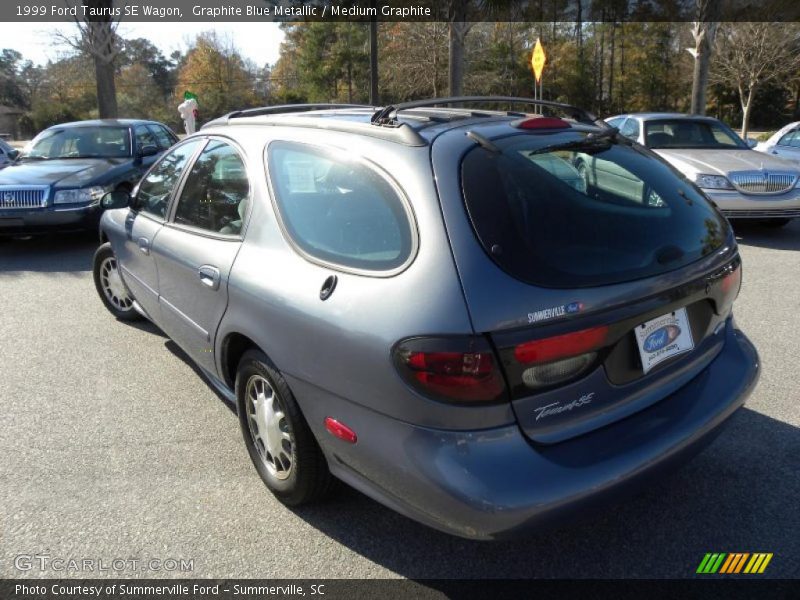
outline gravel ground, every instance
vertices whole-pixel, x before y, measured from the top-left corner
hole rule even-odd
[[[418,525],[346,487],[327,505],[291,511],[274,500],[261,483],[246,454],[233,410],[204,383],[179,348],[150,324],[127,325],[113,320],[95,295],[89,265],[96,242],[72,237],[0,242],[0,395],[5,405],[0,418],[0,577],[65,575],[51,570],[17,571],[13,559],[20,554],[101,559],[193,559],[193,572],[127,570],[124,576],[417,578],[512,577],[689,577],[705,552],[775,552],[766,576],[800,577],[800,469],[800,387],[797,364],[800,352],[800,226],[800,219],[780,231],[744,225],[738,230],[744,263],[744,286],[736,308],[737,320],[760,350],[764,372],[755,393],[716,442],[680,471],[621,503],[593,514],[581,522],[515,542],[483,543],[460,540]]]

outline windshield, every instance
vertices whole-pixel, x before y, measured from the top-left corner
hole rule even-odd
[[[35,139],[27,150],[23,158],[43,160],[50,159],[90,158],[109,158],[128,157],[132,154],[128,128],[123,127],[101,126],[84,126],[78,127],[55,128],[44,131]]]
[[[478,146],[463,159],[461,173],[465,205],[478,239],[491,259],[513,277],[544,287],[582,287],[617,283],[652,276],[682,267],[714,251],[723,244],[729,231],[726,221],[691,184],[647,149],[608,138],[586,138],[586,134],[569,133],[551,141],[543,148],[540,136],[518,135],[494,141],[500,153]]]
[[[672,120],[657,120],[645,122],[646,138],[646,146],[653,149],[679,148],[686,149],[746,149],[747,145],[731,130],[721,122],[704,120],[674,119]]]

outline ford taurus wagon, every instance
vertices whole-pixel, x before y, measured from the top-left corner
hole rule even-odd
[[[102,243],[95,256],[94,278],[101,300],[120,321],[147,317],[182,347],[220,393],[236,404],[246,449],[265,485],[287,506],[322,499],[335,477],[415,520],[462,537],[500,539],[575,515],[684,460],[712,440],[757,384],[758,353],[733,320],[732,307],[740,289],[742,266],[729,223],[701,192],[653,153],[577,108],[523,99],[478,97],[421,101],[379,108],[335,105],[275,107],[233,113],[212,122],[165,153],[130,194],[112,192],[103,198]],[[583,178],[574,166],[576,155],[604,160],[636,185],[619,192]],[[499,108],[532,106],[547,115]]]

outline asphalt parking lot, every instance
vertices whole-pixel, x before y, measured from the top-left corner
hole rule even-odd
[[[716,442],[680,471],[619,504],[586,517],[584,521],[513,542],[485,543],[462,540],[420,526],[346,487],[328,504],[293,511],[282,506],[266,491],[247,457],[233,410],[205,384],[178,347],[151,325],[118,323],[106,312],[94,291],[89,263],[97,242],[71,237],[0,242],[0,498],[0,577],[81,575],[77,573],[16,569],[14,560],[19,554],[101,559],[193,559],[193,571],[83,573],[87,576],[422,578],[691,577],[705,552],[774,552],[766,577],[800,577],[800,380],[800,219],[780,231],[745,225],[737,229],[744,262],[744,285],[736,307],[737,321],[757,345],[764,365],[758,389]]]

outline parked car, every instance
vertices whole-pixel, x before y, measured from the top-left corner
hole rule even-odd
[[[757,151],[781,157],[795,162],[796,166],[800,161],[800,121],[789,124],[782,128],[770,137],[767,141],[758,143],[755,147]]]
[[[144,173],[163,152],[178,140],[177,136],[163,124],[149,121],[124,119],[73,122],[51,127],[37,135],[13,164],[0,171],[0,235],[23,235],[56,231],[97,230],[101,212],[100,197],[112,190],[130,191]]]
[[[618,128],[622,135],[647,147],[666,160],[691,181],[700,187],[729,219],[758,219],[771,226],[781,227],[800,214],[800,165],[784,159],[754,151],[755,140],[744,141],[725,124],[714,118],[673,113],[636,113],[608,118],[607,123]]]
[[[94,255],[94,282],[103,304],[121,321],[147,317],[178,343],[220,393],[236,405],[245,446],[260,477],[279,500],[293,506],[324,497],[334,476],[411,518],[462,537],[489,539],[510,536],[575,513],[681,461],[713,439],[755,386],[760,367],[756,350],[734,322],[731,309],[740,289],[741,261],[730,225],[696,188],[656,156],[622,139],[578,108],[538,103],[576,116],[574,120],[481,109],[436,108],[487,100],[459,97],[372,108],[273,107],[236,113],[212,122],[168,151],[133,191],[106,194],[101,229],[105,241]],[[601,202],[583,187],[569,161],[575,151],[620,165],[661,197],[660,204],[644,204],[609,192]]]
[[[0,170],[12,163],[19,155],[19,151],[14,148],[4,140],[0,138]]]

